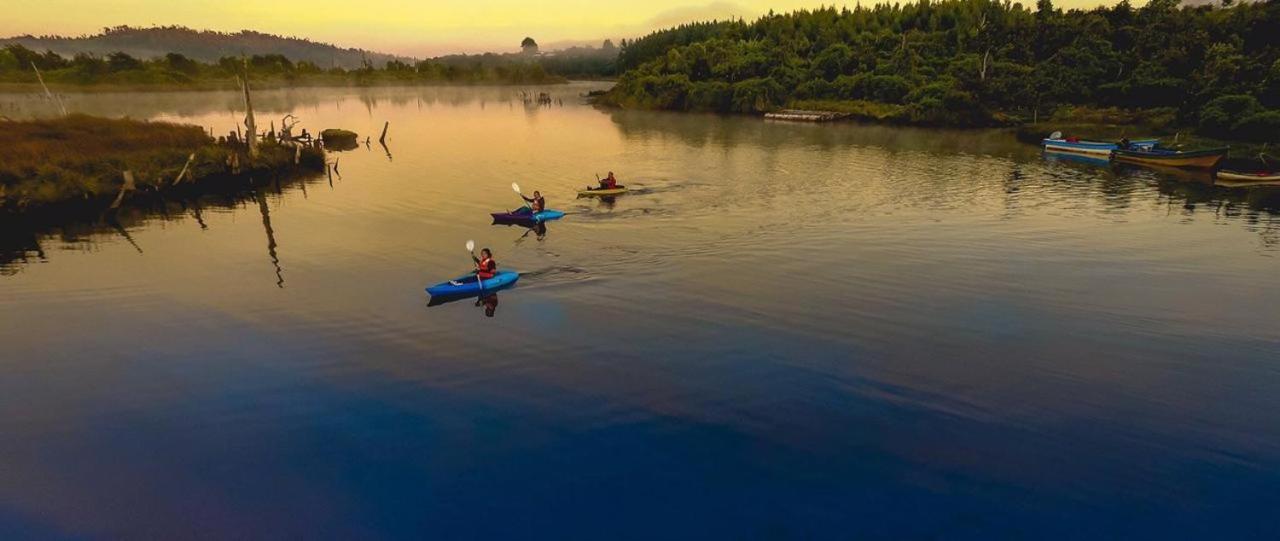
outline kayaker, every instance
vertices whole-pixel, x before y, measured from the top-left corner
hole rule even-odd
[[[617,180],[613,172],[611,170],[605,179],[600,180],[600,189],[617,189]]]
[[[476,274],[480,280],[485,280],[493,278],[496,274],[497,270],[497,265],[492,256],[491,251],[487,248],[482,248],[480,257],[478,259],[473,253],[473,259],[476,265]]]
[[[526,197],[521,194],[521,197],[527,202],[531,203],[532,212],[535,213],[541,212],[545,210],[545,200],[538,190],[534,190],[532,198]]]

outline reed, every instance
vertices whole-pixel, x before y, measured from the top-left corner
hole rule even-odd
[[[199,127],[169,123],[95,117],[77,114],[59,118],[23,121],[0,121],[0,209],[19,211],[70,201],[109,200],[118,195],[125,184],[124,172],[131,171],[138,191],[161,191],[171,188],[179,173],[187,168],[188,183],[224,182],[248,175],[267,173],[281,174],[304,170],[321,171],[324,165],[323,153],[319,149],[305,148],[299,161],[295,165],[295,148],[273,142],[261,145],[259,157],[249,161],[244,145],[215,141]]]

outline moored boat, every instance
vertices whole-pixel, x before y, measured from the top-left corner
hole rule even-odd
[[[1280,171],[1261,171],[1245,172],[1229,170],[1224,170],[1217,171],[1216,175],[1218,179],[1235,181],[1248,182],[1254,181],[1261,182],[1267,182],[1280,181]]]
[[[1113,158],[1117,161],[1140,164],[1185,168],[1212,169],[1225,157],[1229,149],[1226,147],[1194,151],[1182,151],[1156,148],[1142,149],[1124,149],[1118,148],[1113,151]]]
[[[1075,138],[1063,138],[1060,133],[1056,133],[1042,140],[1042,145],[1045,151],[1081,155],[1100,158],[1109,159],[1114,151],[1121,147],[1121,143],[1080,140]],[[1147,149],[1154,148],[1158,143],[1158,139],[1145,139],[1127,142],[1130,148]]]
[[[1280,186],[1280,170],[1244,171],[1222,169],[1216,172],[1216,183],[1223,186],[1230,187],[1248,187],[1271,186]]]

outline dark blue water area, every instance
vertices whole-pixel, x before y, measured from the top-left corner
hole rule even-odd
[[[58,464],[45,478],[66,479],[66,486],[29,487],[34,495],[48,489],[65,520],[93,523],[90,536],[163,536],[309,538],[876,538],[889,539],[1092,538],[1269,538],[1278,531],[1280,469],[1274,455],[1225,456],[1177,432],[1142,434],[1123,419],[1054,422],[1052,414],[1019,422],[911,389],[859,377],[859,370],[902,354],[778,331],[710,325],[684,348],[642,339],[611,359],[561,359],[597,381],[574,389],[522,377],[518,370],[496,375],[462,372],[448,384],[424,387],[388,375],[340,368],[373,360],[390,372],[426,373],[443,360],[362,340],[306,340],[220,320],[230,344],[220,351],[186,351],[191,331],[166,332],[101,385],[121,385],[145,394],[183,380],[200,384],[164,392],[182,395],[163,407],[124,408],[107,415],[87,415],[73,436],[0,444],[6,453],[30,455],[33,464]],[[31,516],[0,514],[0,531],[12,538],[63,538],[66,524],[45,524]],[[1020,330],[1021,339],[990,350],[955,350],[944,362],[975,365],[1051,338]],[[1175,345],[1184,357],[1203,357],[1225,367],[1242,360],[1221,355],[1221,344],[1190,341]],[[628,388],[667,387],[668,397],[646,395],[646,404],[627,406]],[[704,357],[708,343],[733,344],[728,355]],[[25,393],[2,384],[6,409]]]

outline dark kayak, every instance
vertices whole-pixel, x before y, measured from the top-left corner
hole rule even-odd
[[[531,213],[528,209],[521,209],[514,212],[496,213],[491,214],[495,224],[534,224],[559,219],[566,214],[561,211],[550,209],[535,213]]]
[[[426,288],[427,293],[434,297],[441,296],[459,296],[474,295],[489,292],[495,292],[501,289],[512,285],[519,279],[519,272],[508,270],[499,270],[494,277],[483,281],[478,281],[475,274],[470,274],[451,281],[441,283]]]

